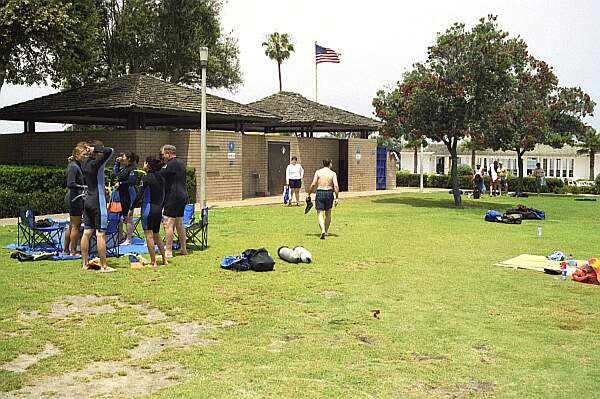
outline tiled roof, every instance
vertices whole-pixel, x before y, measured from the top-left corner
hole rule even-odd
[[[311,125],[317,130],[331,129],[331,131],[357,131],[361,130],[374,131],[380,127],[381,123],[375,120],[337,108],[321,104],[307,99],[300,94],[289,92],[279,92],[247,105],[265,112],[276,115],[282,119],[278,122],[271,123],[272,125],[283,126],[294,126]]]
[[[575,157],[579,148],[570,146],[566,146],[557,149],[547,145],[537,144],[534,150],[526,152],[524,156],[530,157],[534,156],[549,157]],[[433,153],[433,155],[444,156],[450,156],[449,152],[446,146],[440,143],[431,143],[424,147],[424,152]],[[485,156],[491,157],[498,156],[512,156],[516,157],[516,151],[494,151],[489,149],[476,151],[476,157]],[[463,148],[459,144],[458,153],[459,156],[471,156],[471,151]],[[403,147],[402,152],[407,153],[413,153],[414,149],[404,148]]]
[[[118,115],[128,111],[143,112],[157,112],[169,115],[199,114],[201,110],[201,94],[199,90],[185,87],[143,74],[132,74],[49,95],[6,107],[0,109],[0,119],[8,119],[25,120],[35,116],[79,114],[94,115],[94,112],[103,112],[103,115],[112,114]],[[207,115],[217,117],[221,116],[242,121],[261,121],[278,120],[277,117],[245,105],[213,95],[207,94]]]

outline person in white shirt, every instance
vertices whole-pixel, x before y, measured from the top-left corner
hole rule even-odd
[[[292,200],[293,194],[295,194],[296,200],[296,205],[300,207],[300,189],[302,184],[302,180],[304,175],[304,170],[302,166],[297,162],[297,157],[293,156],[291,159],[291,163],[287,166],[286,171],[286,183],[290,188],[292,192],[288,204],[290,207],[292,204]]]

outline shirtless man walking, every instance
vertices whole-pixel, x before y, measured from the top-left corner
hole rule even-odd
[[[339,187],[336,173],[331,170],[332,160],[323,160],[323,168],[316,171],[308,193],[309,199],[312,192],[316,191],[316,195],[315,199],[318,221],[321,231],[320,239],[324,239],[328,234],[329,227],[331,222],[331,208],[339,203]]]

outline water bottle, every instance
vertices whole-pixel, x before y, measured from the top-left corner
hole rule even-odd
[[[541,238],[542,236],[542,228],[543,227],[539,226],[537,228],[537,234],[538,238]]]
[[[568,267],[566,264],[562,270],[561,278],[564,282],[567,278],[567,267]]]

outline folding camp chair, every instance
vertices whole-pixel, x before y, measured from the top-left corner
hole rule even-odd
[[[106,253],[106,257],[116,257],[120,256],[119,236],[118,227],[120,219],[120,214],[116,213],[108,213],[108,221],[107,228],[105,231]],[[96,235],[92,234],[90,241],[90,247],[89,254],[97,253],[97,242]]]
[[[188,225],[184,225],[186,232],[186,238],[187,242],[203,250],[207,247],[207,240],[208,218],[208,208],[203,208],[201,214],[201,219],[200,223],[192,223]]]
[[[194,211],[195,213],[195,204],[187,204],[184,210],[183,223],[186,234],[186,242],[191,244],[202,250],[207,247],[207,237],[208,215],[208,208],[204,208],[202,211],[202,218],[200,223],[195,222]],[[178,242],[179,239],[175,230],[174,234]]]
[[[62,251],[62,241],[65,225],[49,219],[50,226],[36,226],[34,212],[29,208],[19,208],[18,233],[18,245],[26,244],[31,251],[42,250]]]

